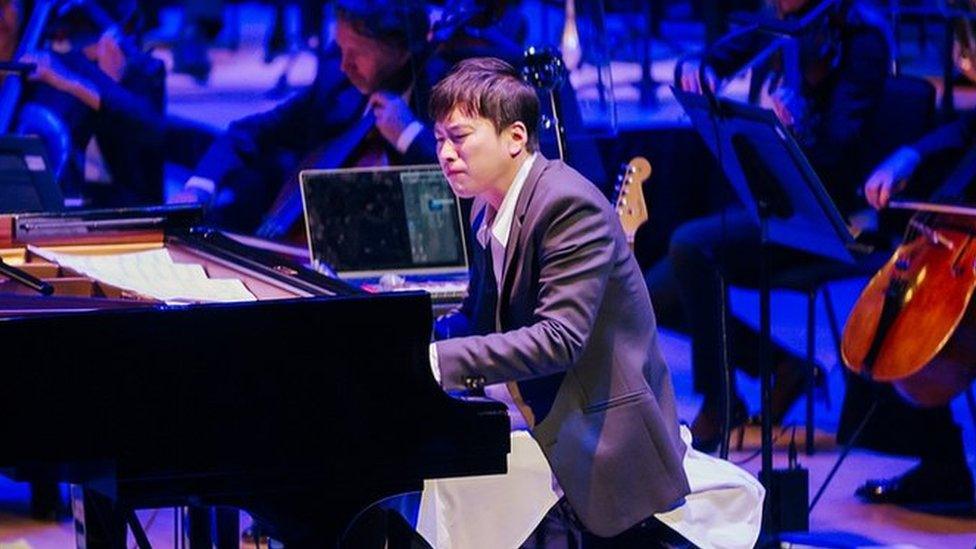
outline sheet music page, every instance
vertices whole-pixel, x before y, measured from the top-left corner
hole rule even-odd
[[[107,255],[80,255],[58,252],[29,245],[30,251],[47,260],[72,269],[84,275],[108,284],[171,304],[215,302],[257,301],[255,297],[239,279],[210,279],[201,265],[175,263],[167,250],[163,248],[139,252]]]

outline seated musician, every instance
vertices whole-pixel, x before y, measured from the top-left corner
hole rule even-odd
[[[335,47],[322,52],[316,79],[310,87],[273,110],[234,122],[204,157],[181,193],[171,199],[175,202],[198,202],[208,205],[210,220],[218,226],[274,238],[286,236],[301,215],[301,207],[296,184],[297,168],[332,168],[433,163],[436,159],[432,131],[425,115],[430,86],[450,68],[451,57],[432,50],[427,40],[429,23],[426,3],[420,0],[362,2],[343,0],[336,3],[337,21]]]
[[[876,18],[859,3],[843,2],[840,17],[827,17],[800,39],[802,89],[787,89],[779,66],[774,66],[762,90],[763,101],[791,131],[842,213],[848,214],[860,207],[856,192],[861,180],[856,173],[856,149],[863,126],[880,102],[888,71],[889,55],[885,29],[875,23]],[[683,224],[672,234],[669,255],[645,274],[652,298],[664,325],[685,324],[692,334],[694,385],[705,398],[692,427],[696,448],[713,452],[720,443],[723,405],[722,316],[726,310],[720,274],[728,284],[755,286],[758,280],[759,229],[744,211],[736,206]],[[717,81],[733,74],[738,66],[765,46],[768,38],[752,33],[720,41],[706,56],[706,83],[699,82],[699,70],[693,62],[683,71],[680,86],[687,91],[700,91],[703,85],[714,87]],[[804,380],[802,360],[774,343],[774,368],[773,422],[779,422],[801,393]],[[758,373],[758,334],[731,314],[727,317],[730,363],[750,373]],[[780,18],[798,18],[817,5],[819,0],[776,0],[773,4]],[[800,266],[816,260],[811,256],[773,247],[771,262],[778,267]],[[748,415],[744,404],[733,388],[732,426],[742,425]]]
[[[919,464],[904,474],[890,479],[868,481],[855,492],[861,499],[870,503],[921,504],[959,504],[972,505],[974,498],[973,478],[967,462],[961,429],[955,421],[948,405],[931,408],[916,408],[906,403],[889,387],[874,387],[872,396],[878,399],[878,409],[861,438],[871,437],[874,430],[884,439],[869,445],[888,451],[906,454],[920,458]],[[935,130],[915,143],[897,150],[876,168],[864,183],[864,195],[869,204],[878,209],[886,208],[894,195],[904,190],[914,174],[920,171],[923,161],[936,158],[943,153],[961,152],[976,145],[976,111],[969,111],[953,122]],[[897,435],[892,435],[890,427],[898,424]],[[897,442],[889,441],[897,436]]]
[[[506,517],[505,508],[538,505],[527,525],[488,520],[493,526],[479,538],[479,546],[561,547],[629,543],[628,547],[685,546],[752,546],[758,534],[763,488],[732,465],[689,450],[690,435],[678,428],[671,377],[658,348],[654,314],[636,262],[610,204],[595,186],[563,162],[546,160],[538,152],[539,100],[511,66],[493,57],[464,60],[432,92],[431,106],[439,163],[457,196],[474,199],[471,217],[474,248],[469,295],[458,310],[438,320],[435,332],[445,338],[430,346],[434,377],[448,390],[484,386],[489,395],[508,402],[514,424],[526,425],[544,457],[539,466],[554,476],[528,495],[518,481],[498,493],[498,501],[484,501],[484,484],[471,499],[448,497],[443,500],[462,515],[471,510]],[[711,486],[696,477],[702,458],[712,460],[706,467],[727,486],[738,486],[743,495],[736,505],[719,505],[708,499]],[[527,542],[525,537],[535,524],[531,518],[543,520]],[[450,520],[449,527],[465,528],[468,521]],[[515,443],[510,463],[521,460]],[[465,539],[462,533],[450,532],[451,540]]]
[[[34,84],[32,98],[74,125],[70,129],[73,135],[93,136],[104,165],[77,176],[85,180],[80,193],[95,207],[160,204],[163,199],[163,165],[165,160],[187,166],[193,166],[213,140],[212,131],[197,124],[167,116],[165,112],[165,67],[161,61],[141,51],[133,38],[121,35],[119,27],[103,30],[88,21],[78,8],[55,22],[69,37],[72,50],[60,53],[42,50],[26,54],[21,61],[37,64],[37,69],[29,76]],[[118,17],[136,9],[133,2],[104,2],[109,16]],[[73,114],[77,108],[92,111],[95,116],[87,117]],[[88,146],[87,142],[75,142],[79,154]]]

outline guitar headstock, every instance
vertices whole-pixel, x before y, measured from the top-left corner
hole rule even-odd
[[[650,163],[644,157],[635,157],[626,164],[619,175],[616,187],[616,198],[614,204],[621,224],[629,242],[633,243],[634,237],[640,226],[648,220],[648,213],[642,190],[643,183],[650,177],[652,170]]]

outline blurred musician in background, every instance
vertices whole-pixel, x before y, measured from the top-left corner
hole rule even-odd
[[[84,2],[67,11],[60,12],[48,25],[47,33],[54,37],[53,47],[58,51],[39,49],[28,53],[20,60],[36,64],[37,68],[29,77],[33,85],[26,90],[24,103],[33,107],[21,110],[20,127],[31,127],[31,117],[48,117],[61,120],[60,130],[69,134],[70,148],[61,181],[69,196],[76,193],[87,206],[100,207],[159,204],[163,201],[163,162],[167,161],[193,166],[213,139],[213,133],[200,125],[165,116],[165,68],[163,62],[140,50],[138,39],[138,11],[134,1],[124,2]],[[96,158],[93,164],[85,164],[85,156]]]
[[[755,11],[762,5],[762,0],[695,0],[692,4],[696,13],[700,13],[705,26],[705,42],[710,45],[727,33],[729,29],[729,15],[737,11]]]
[[[869,503],[889,503],[906,505],[963,504],[968,511],[974,503],[973,477],[967,461],[961,427],[955,422],[949,405],[921,409],[908,403],[888,384],[874,383],[855,378],[848,381],[848,393],[862,394],[859,411],[855,405],[848,410],[846,401],[840,431],[844,431],[845,423],[856,424],[860,418],[847,421],[847,415],[863,414],[872,401],[877,400],[878,406],[858,441],[861,446],[889,453],[919,457],[919,463],[904,474],[892,478],[869,480],[856,490],[856,496]],[[894,196],[904,191],[911,181],[914,191],[928,192],[922,172],[934,167],[926,161],[949,159],[976,147],[976,111],[970,110],[953,122],[935,130],[915,143],[900,148],[879,165],[864,183],[864,195],[869,204],[876,209],[885,209]],[[976,176],[976,165],[960,164],[958,170],[969,170],[964,176],[970,181]],[[946,197],[972,203],[973,187],[971,183],[962,197]],[[891,428],[892,424],[898,426],[896,433]]]
[[[86,166],[83,196],[93,207],[160,204],[163,200],[163,164],[166,160],[189,166],[194,164],[213,139],[213,131],[192,123],[168,118],[163,111],[163,83],[155,77],[145,78],[158,70],[141,64],[157,65],[158,61],[147,55],[130,59],[123,53],[115,36],[108,32],[84,50],[96,67],[77,66],[76,70],[69,69],[55,54],[41,52],[23,57],[23,61],[37,64],[38,68],[30,77],[33,82],[46,85],[72,96],[97,114],[93,119],[95,150],[104,162],[104,171],[98,166]]]
[[[162,63],[139,50],[134,39],[125,35],[121,26],[104,28],[105,21],[94,21],[88,9],[97,9],[119,22],[136,16],[136,3],[127,1],[107,1],[100,4],[80,3],[52,18],[45,34],[55,38],[57,52],[44,48],[35,49],[19,60],[36,64],[20,104],[33,107],[19,111],[19,128],[46,128],[67,134],[69,163],[61,183],[78,192],[88,206],[99,207],[157,204],[162,202],[163,161],[184,158],[183,163],[193,165],[212,140],[210,132],[195,124],[167,119],[165,115],[165,69]],[[11,60],[18,48],[21,28],[32,15],[30,1],[0,0],[0,60]],[[60,491],[55,484],[36,483],[32,485],[31,514],[36,518],[55,519],[63,513]],[[103,161],[102,170],[85,169],[83,161],[90,140],[95,157]],[[41,113],[49,120],[57,120],[53,126],[29,119]]]
[[[173,198],[173,202],[199,202],[208,206],[211,219],[217,226],[244,231],[258,230],[265,237],[282,237],[300,216],[300,204],[293,201],[297,196],[297,170],[306,167],[341,167],[345,166],[423,163],[433,161],[433,137],[417,116],[425,83],[416,81],[416,69],[426,46],[429,23],[425,1],[363,3],[343,0],[336,4],[336,43],[321,53],[317,76],[312,85],[273,110],[236,121],[205,155],[182,192]],[[277,198],[288,210],[264,217]]]
[[[433,136],[425,107],[431,86],[451,67],[457,52],[450,50],[451,39],[471,36],[455,29],[440,30],[449,41],[436,46],[427,40],[430,29],[427,5],[421,0],[360,2],[341,0],[335,6],[337,21],[335,44],[321,52],[317,77],[311,86],[273,110],[234,122],[204,157],[182,192],[173,197],[172,202],[196,202],[208,205],[210,221],[218,226],[277,239],[293,231],[302,212],[297,183],[297,171],[304,168],[329,168],[433,163],[436,159]],[[483,39],[476,49],[465,51],[464,56],[482,50]]]
[[[800,37],[800,89],[788,88],[782,64],[775,56],[770,67],[754,67],[754,72],[765,75],[754,95],[789,127],[842,213],[849,214],[863,203],[856,194],[862,178],[857,175],[856,145],[864,124],[880,102],[890,65],[888,35],[882,20],[860,3],[842,0],[838,8],[824,16]],[[722,317],[726,309],[720,274],[730,284],[756,286],[758,275],[755,259],[759,244],[759,230],[744,211],[734,208],[683,224],[672,235],[669,255],[647,273],[646,280],[663,325],[687,324],[693,338],[694,388],[704,396],[703,405],[692,426],[696,447],[712,452],[719,444],[723,410],[722,339]],[[700,92],[705,85],[714,89],[719,82],[737,72],[740,66],[770,43],[769,36],[755,32],[732,34],[705,52],[703,73],[698,62],[687,62],[678,85],[686,91]],[[799,395],[804,381],[802,361],[780,346],[774,346],[775,378],[772,419],[778,423]],[[752,373],[758,372],[758,334],[744,323],[729,314],[728,337],[731,363]],[[775,0],[772,4],[778,17],[788,19],[801,17],[819,4],[819,0]],[[771,263],[777,267],[796,266],[815,260],[810,256],[776,249]],[[733,389],[733,426],[743,423],[748,413],[743,402]]]
[[[936,156],[948,153],[957,155],[961,152],[972,149],[976,142],[976,110],[971,110],[962,114],[958,119],[935,130],[915,143],[901,148],[893,153],[873,171],[864,184],[863,193],[865,198],[871,206],[877,209],[886,208],[893,196],[906,190],[908,184],[925,160],[929,160]],[[968,177],[973,178],[976,173],[971,173]]]

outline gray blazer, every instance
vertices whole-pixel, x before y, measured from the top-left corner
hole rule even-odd
[[[535,424],[531,430],[546,456],[567,499],[587,529],[600,536],[613,536],[658,512],[676,507],[690,490],[682,465],[684,446],[680,438],[670,374],[658,348],[655,320],[646,286],[611,205],[594,185],[561,161],[550,161],[537,156],[519,197],[506,250],[503,281],[495,301],[491,265],[485,265],[483,248],[475,242],[469,297],[451,320],[467,322],[475,335],[437,342],[438,361],[443,385],[449,389],[464,387],[466,379],[484,377],[484,383],[517,382],[516,400]],[[485,204],[477,199],[472,207],[473,226],[481,223]]]

